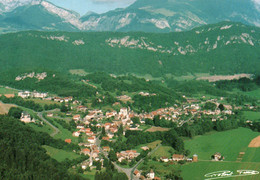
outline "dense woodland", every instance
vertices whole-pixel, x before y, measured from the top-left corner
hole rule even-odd
[[[40,146],[44,145],[48,145],[60,149],[70,150],[79,148],[73,145],[70,145],[61,140],[55,140],[45,133],[36,132],[18,120],[10,116],[0,116],[0,154],[1,158],[0,165],[0,170],[1,178],[6,179],[70,179],[83,179],[76,175],[69,174],[65,165],[59,163],[55,160],[50,158],[50,156],[46,154],[46,150]]]

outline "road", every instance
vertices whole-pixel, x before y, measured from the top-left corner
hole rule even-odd
[[[51,126],[51,127],[54,131],[50,136],[54,137],[54,136],[60,132],[60,130],[48,121],[42,116],[42,112],[34,112],[38,114],[36,115],[47,124],[50,126]]]
[[[131,168],[125,168],[121,167],[114,162],[112,162],[115,167],[119,172],[123,172],[127,175],[128,179],[132,180],[136,180],[136,179],[133,175],[133,174],[135,170],[144,160],[144,158],[140,159],[142,160],[139,160],[135,166]],[[100,142],[99,137],[97,137],[96,144],[100,149],[100,153],[101,151],[107,159],[108,158],[107,155],[107,153],[103,152],[102,148],[100,146],[101,140]],[[147,156],[149,156],[155,152],[161,145],[160,143],[159,145],[150,152],[149,152]],[[139,179],[138,177],[137,179]]]

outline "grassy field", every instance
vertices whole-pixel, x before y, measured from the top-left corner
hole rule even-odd
[[[33,123],[29,123],[28,126],[32,127],[35,131],[45,132],[49,134],[52,134],[53,132],[53,130],[49,125],[45,124],[41,127],[38,126]]]
[[[260,170],[260,148],[247,148],[251,140],[260,135],[260,133],[251,131],[250,129],[242,128],[237,129],[223,132],[213,132],[209,134],[195,137],[194,139],[185,141],[185,147],[191,151],[191,154],[198,154],[199,159],[199,163],[189,163],[183,166],[182,167],[182,177],[186,180],[192,179],[197,180],[208,179],[204,177],[205,174],[218,171],[227,170],[234,171],[235,174],[237,170]],[[220,152],[226,159],[222,162],[214,162],[210,161],[210,157],[216,152]],[[260,178],[259,174],[255,176],[239,177],[234,177],[231,179],[244,179],[242,180],[252,179],[256,180]],[[245,155],[241,158],[243,159],[238,159],[239,153],[244,151]]]
[[[247,95],[255,98],[259,100],[260,100],[260,89],[257,89],[257,90],[246,92],[244,93]]]
[[[145,146],[146,146],[151,149],[154,149],[157,145],[161,143],[161,140],[158,140],[147,144],[143,144],[136,147],[135,150],[138,150],[136,151],[140,152],[143,150],[141,148]]]
[[[91,172],[84,172],[84,174],[80,174],[81,176],[88,179],[93,180],[95,179],[95,176],[96,170],[91,170]]]
[[[152,155],[152,157],[158,157],[159,158],[164,156],[169,158],[173,155],[168,151],[172,150],[174,153],[174,149],[172,147],[168,146],[162,146],[158,148]]]
[[[250,129],[243,128],[239,128],[237,129],[228,131],[211,133],[211,134],[200,136],[195,137],[194,139],[185,141],[185,148],[190,150],[192,155],[193,154],[197,154],[200,160],[210,160],[212,155],[216,152],[220,152],[225,158],[226,161],[236,161],[238,156],[239,152],[245,152],[248,148],[248,146],[251,140],[259,135],[260,133],[251,131]]]
[[[83,69],[72,69],[68,71],[70,72],[70,73],[74,75],[77,75],[84,76],[88,74],[90,73],[88,73]]]
[[[26,101],[34,101],[36,103],[44,106],[45,105],[58,104],[58,105],[61,104],[50,100],[35,99],[23,99]]]
[[[155,132],[159,131],[163,132],[168,131],[171,129],[169,128],[156,127],[152,127],[148,129],[145,131],[150,132]]]
[[[0,103],[0,114],[7,114],[8,113],[10,108],[13,107],[17,107],[15,105],[9,104],[5,104],[1,102]]]
[[[13,89],[0,86],[0,94],[17,94],[18,92],[18,90]]]
[[[260,163],[246,163],[226,162],[213,162],[209,161],[207,162],[187,163],[181,167],[182,171],[182,174],[181,174],[184,179],[185,180],[199,180],[208,179],[204,177],[206,174],[218,171],[228,170],[233,171],[236,175],[237,170],[254,170],[259,171],[260,169]],[[258,174],[259,175],[241,177],[225,178],[222,179],[229,180],[258,180],[260,179],[260,175]]]
[[[78,139],[77,137],[73,137],[72,134],[72,132],[68,131],[70,130],[65,129],[60,125],[57,123],[55,123],[55,126],[61,131],[56,135],[53,137],[56,139],[61,139],[63,140],[68,139],[72,139],[72,143],[76,143],[76,144],[78,143]]]
[[[81,156],[73,152],[63,151],[65,150],[58,149],[48,146],[45,145],[43,146],[46,150],[48,155],[49,155],[54,159],[55,159],[60,162],[61,162],[67,158],[71,160],[75,159]]]
[[[246,111],[243,112],[243,113],[246,119],[246,120],[257,121],[255,120],[260,120],[260,112]]]

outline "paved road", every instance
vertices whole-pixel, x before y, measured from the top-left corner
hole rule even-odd
[[[42,116],[42,112],[38,112],[37,114],[39,118],[45,122],[47,124],[52,127],[54,131],[50,136],[54,137],[54,136],[60,132],[60,130],[48,121]]]
[[[136,180],[136,179],[133,175],[133,173],[138,166],[144,161],[144,158],[140,159],[142,160],[139,160],[135,166],[131,168],[125,168],[121,167],[114,162],[112,162],[116,169],[120,172],[124,172],[127,176],[129,180]],[[108,158],[107,155],[107,153],[103,152],[102,148],[100,146],[101,141],[99,140],[99,136],[96,141],[96,145],[100,148],[100,152],[101,152],[106,156],[104,157]],[[149,152],[147,156],[149,156],[155,152],[161,145],[160,143],[157,147],[150,152]]]

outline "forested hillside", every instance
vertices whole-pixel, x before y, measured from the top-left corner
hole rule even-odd
[[[182,75],[188,73],[234,74],[235,73],[255,73],[259,71],[260,63],[260,50],[259,46],[260,32],[259,28],[247,26],[238,23],[225,22],[217,24],[200,27],[188,32],[158,34],[148,33],[122,33],[106,32],[94,33],[44,32],[23,32],[1,35],[0,38],[0,68],[1,72],[10,70],[15,71],[18,69],[34,69],[44,67],[49,70],[62,71],[67,71],[71,69],[83,69],[87,72],[91,72],[104,71],[109,73],[118,74],[132,73],[141,75],[148,74],[155,76],[162,76],[166,74]]]
[[[1,157],[0,165],[0,169],[1,179],[51,179],[55,180],[60,179],[60,180],[69,179],[83,179],[81,177],[69,174],[66,167],[60,163],[55,160],[50,158],[50,156],[46,154],[46,150],[41,145],[47,145],[55,147],[60,149],[65,148],[74,149],[73,145],[68,145],[61,140],[55,140],[50,137],[47,133],[42,133],[36,132],[27,126],[17,119],[11,117],[5,116],[0,116],[0,159]]]

